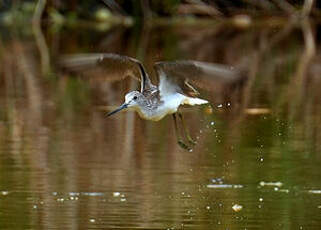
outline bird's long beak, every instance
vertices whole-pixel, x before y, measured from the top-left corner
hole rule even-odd
[[[107,116],[110,116],[128,107],[128,105],[129,104],[125,103],[120,106],[120,107],[113,111],[107,114]]]

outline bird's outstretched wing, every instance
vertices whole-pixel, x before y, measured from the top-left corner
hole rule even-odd
[[[197,94],[197,90],[193,86],[207,90],[211,90],[216,85],[227,85],[236,83],[240,81],[244,80],[245,76],[241,71],[233,67],[228,66],[220,64],[209,63],[196,61],[186,60],[181,61],[167,62],[159,62],[154,65],[155,70],[159,78],[159,89],[161,95],[169,94],[176,91],[186,93],[186,91]]]
[[[116,54],[108,53],[90,53],[86,54],[64,55],[59,61],[59,65],[66,70],[70,71],[93,78],[112,81],[115,80],[121,80],[127,77],[132,77],[136,79],[141,81],[141,93],[146,89],[150,88],[151,83],[142,63],[136,59],[126,56]]]

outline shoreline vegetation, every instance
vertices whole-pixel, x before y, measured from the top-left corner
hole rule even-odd
[[[31,21],[36,24],[74,26],[91,26],[97,24],[101,24],[130,26],[136,23],[159,25],[181,24],[188,25],[208,25],[220,23],[235,25],[236,27],[245,28],[251,25],[275,25],[287,23],[289,20],[294,21],[299,21],[307,17],[312,18],[316,21],[321,21],[321,3],[314,0],[289,1],[285,0],[265,0],[259,1],[255,0],[225,1],[220,0],[214,1],[188,0],[167,0],[163,1],[157,0],[124,1],[106,0],[97,0],[95,4],[90,4],[86,1],[76,0],[65,2],[54,0],[22,1],[17,0],[12,2],[4,1],[0,5],[0,24],[4,25],[21,24],[28,23]]]

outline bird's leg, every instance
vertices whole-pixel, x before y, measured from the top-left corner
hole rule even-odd
[[[189,83],[187,79],[184,81],[184,83],[187,87],[193,91],[194,96],[200,95],[200,93]]]
[[[182,140],[180,136],[177,123],[176,115],[174,112],[173,117],[175,129],[175,132],[178,144],[180,144],[178,145],[184,149],[188,150],[190,149]]]
[[[178,114],[181,120],[183,128],[184,134],[186,137],[189,143],[195,145],[196,143],[191,137],[189,133],[189,131],[186,126],[185,121],[182,114],[179,112],[178,113]]]

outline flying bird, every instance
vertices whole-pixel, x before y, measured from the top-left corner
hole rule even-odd
[[[130,76],[141,81],[140,90],[128,92],[125,96],[124,103],[115,110],[108,113],[108,117],[122,110],[127,109],[136,111],[140,117],[147,120],[158,121],[170,114],[173,116],[176,133],[179,145],[185,149],[190,149],[190,146],[184,142],[178,131],[176,113],[182,121],[183,130],[188,142],[193,145],[195,142],[190,136],[188,132],[182,115],[178,110],[181,105],[200,105],[210,103],[205,99],[199,97],[199,93],[193,85],[205,88],[212,82],[232,83],[238,81],[242,75],[240,71],[232,67],[220,64],[216,64],[189,60],[184,60],[168,62],[158,62],[154,64],[154,68],[159,80],[158,85],[153,84],[142,63],[138,60],[131,57],[108,53],[103,53],[99,54],[84,54],[68,55],[61,59],[62,66],[70,70],[75,70],[92,74],[107,75],[111,78],[121,79]]]

